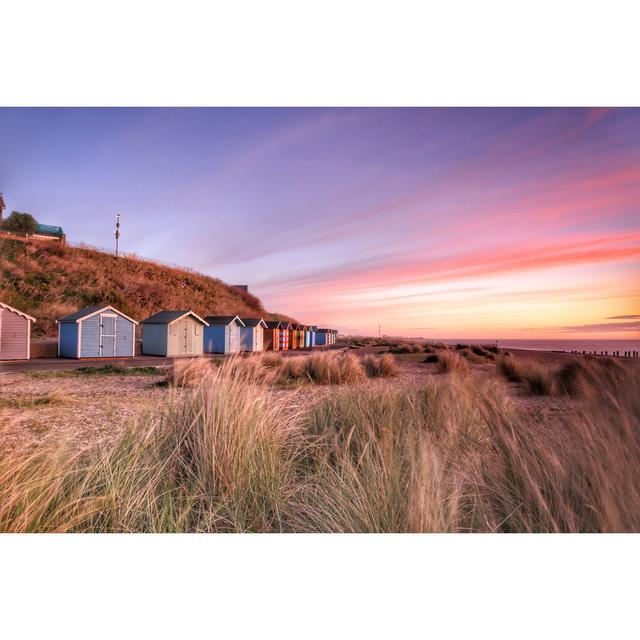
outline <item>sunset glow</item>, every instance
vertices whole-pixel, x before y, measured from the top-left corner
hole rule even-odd
[[[292,315],[303,322],[334,326],[348,333],[384,334],[444,338],[640,338],[640,109],[1,109],[0,114],[0,185],[8,210],[28,211],[45,223],[62,225],[70,240],[110,248],[114,212],[122,213],[124,251],[193,268],[232,283],[247,283],[268,309]]]

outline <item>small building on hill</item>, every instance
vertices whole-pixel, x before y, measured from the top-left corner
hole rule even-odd
[[[70,358],[100,358],[131,357],[135,355],[135,327],[138,323],[113,307],[109,306],[96,306],[86,308],[58,320],[58,356]]]
[[[34,318],[6,304],[0,302],[0,360],[21,360],[30,358],[31,340],[31,323],[35,322]]]
[[[240,351],[263,351],[264,335],[264,330],[268,326],[262,318],[241,318],[244,325],[240,330]]]
[[[236,353],[240,351],[240,330],[244,325],[241,319],[237,316],[208,316],[204,318],[205,322],[209,325],[204,328],[204,353],[220,353],[225,354],[232,353]]]
[[[152,355],[168,357],[185,356],[198,356],[203,354],[204,340],[204,330],[209,324],[191,310],[181,311],[161,311],[149,317],[142,321],[142,354],[147,355]]]
[[[45,240],[57,241],[64,245],[66,241],[66,237],[61,226],[42,224],[38,223],[34,232],[31,236],[33,238]]]

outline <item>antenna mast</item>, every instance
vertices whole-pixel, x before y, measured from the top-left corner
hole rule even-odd
[[[119,249],[120,227],[120,214],[116,213],[115,237],[116,245],[116,249],[115,254],[117,258],[119,254]]]

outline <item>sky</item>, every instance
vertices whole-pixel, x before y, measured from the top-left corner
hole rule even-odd
[[[42,223],[62,225],[70,241],[113,249],[114,212],[122,215],[121,250],[153,259],[183,265],[235,284],[248,284],[269,310],[285,313],[303,322],[337,327],[341,332],[449,338],[456,337],[530,339],[640,338],[640,109],[444,109],[440,108],[344,109],[275,108],[37,109],[0,108],[0,188],[8,210],[31,212]]]

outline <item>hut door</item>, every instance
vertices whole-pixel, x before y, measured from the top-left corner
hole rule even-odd
[[[115,357],[116,339],[116,315],[101,315],[100,320],[100,357]]]
[[[229,326],[230,340],[230,352],[236,352],[240,350],[239,339],[240,329],[234,322]]]
[[[191,353],[192,349],[192,330],[191,323],[188,318],[182,321],[181,334],[181,352],[187,354]]]

